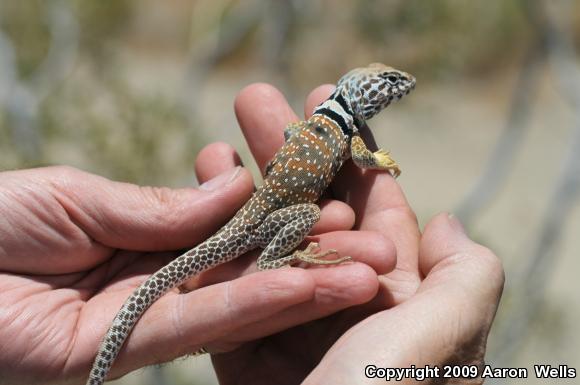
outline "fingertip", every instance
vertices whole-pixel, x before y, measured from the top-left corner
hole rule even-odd
[[[392,241],[379,232],[375,231],[358,231],[360,242],[358,254],[353,252],[352,256],[357,262],[361,262],[369,266],[374,270],[376,274],[386,274],[394,270],[397,260],[396,246]],[[347,238],[345,233],[344,239]]]
[[[273,96],[278,98],[280,93],[276,88],[269,84],[261,82],[256,82],[258,83],[253,83],[246,86],[239,91],[235,98],[234,105],[235,110],[237,111],[244,107],[249,103],[251,103],[256,98],[261,99]]]
[[[228,189],[228,193],[233,195],[240,196],[243,202],[247,201],[253,193],[255,187],[252,174],[247,168],[240,166],[235,166],[239,168],[238,175],[227,184]]]
[[[433,247],[439,245],[444,240],[453,242],[454,247],[457,247],[457,242],[461,239],[468,239],[463,228],[463,227],[458,219],[452,215],[446,212],[442,212],[431,218],[425,226],[422,239],[422,245],[425,247]]]
[[[363,261],[373,267],[377,274],[385,274],[389,273],[395,269],[397,260],[397,253],[395,244],[389,239],[382,235],[381,233],[373,231],[369,231],[365,244],[366,253],[365,258],[369,258]]]
[[[393,241],[392,241],[381,234],[377,232],[377,237],[375,242],[377,242],[376,246],[377,252],[381,252],[382,258],[379,260],[383,263],[380,265],[381,269],[376,271],[380,274],[386,274],[394,270],[396,266],[397,262],[397,250],[396,246]]]
[[[297,121],[298,118],[280,91],[267,83],[254,83],[242,89],[236,98],[234,105],[236,116],[246,141],[260,169],[263,170],[266,164],[284,143],[283,129],[290,122]]]
[[[242,164],[241,160],[237,152],[231,145],[224,142],[215,142],[206,146],[200,151],[196,157],[194,168],[199,183],[201,184],[232,168]]]
[[[357,299],[359,304],[365,303],[373,299],[376,295],[379,289],[379,281],[377,278],[377,272],[370,266],[360,263],[355,263],[352,272],[350,272],[354,284],[353,293],[354,293],[353,298]]]
[[[434,217],[426,224],[421,238],[419,251],[420,257],[420,267],[425,275],[431,270],[431,268],[447,256],[456,252],[461,246],[458,242],[458,238],[463,234],[457,232],[450,222],[449,213],[443,212]]]
[[[388,239],[380,233],[376,231],[333,231],[321,235],[317,237],[320,244],[321,250],[335,249],[339,251],[340,256],[351,256],[355,261],[364,263],[369,266],[378,274],[385,274],[391,271],[395,268],[397,256],[396,248],[392,241]]]
[[[428,231],[428,227],[434,227],[449,226],[453,231],[459,235],[461,234],[465,235],[466,233],[465,229],[460,221],[454,214],[447,212],[441,212],[433,217],[427,224],[425,227],[425,231]]]
[[[336,87],[331,84],[324,84],[316,88],[307,96],[305,104],[305,116],[306,118],[312,115],[314,108],[327,99],[334,91]]]
[[[337,200],[325,199],[320,202],[321,216],[320,220],[317,222],[312,230],[312,234],[320,234],[332,231],[345,230],[353,229],[352,228],[355,222],[355,214],[353,209],[345,203]]]
[[[316,283],[316,295],[315,300],[318,305],[333,306],[339,305],[342,308],[365,303],[374,298],[379,289],[379,282],[376,271],[370,266],[364,263],[355,262],[321,269],[310,269]],[[332,291],[327,289],[332,287]]]
[[[253,83],[243,88],[237,95],[234,102],[234,109],[238,119],[244,121],[251,120],[259,116],[254,115],[255,110],[259,110],[260,114],[259,118],[266,118],[262,114],[267,112],[272,113],[276,113],[276,118],[273,122],[282,121],[295,121],[299,119],[288,104],[283,94],[275,87],[267,83]],[[273,109],[270,109],[271,106],[277,106]],[[274,128],[282,129],[283,126]],[[280,110],[279,106],[283,106]],[[279,116],[281,114],[284,116]]]

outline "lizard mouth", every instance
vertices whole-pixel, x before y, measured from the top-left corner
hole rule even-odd
[[[416,82],[414,78],[410,78],[410,79],[402,84],[401,84],[396,87],[392,87],[390,91],[391,97],[394,99],[399,100],[403,98],[403,96],[408,95],[415,87]]]

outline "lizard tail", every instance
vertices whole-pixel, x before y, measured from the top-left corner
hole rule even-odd
[[[131,296],[127,299],[115,317],[110,327],[102,341],[88,378],[86,385],[99,385],[103,384],[111,366],[136,323],[147,309],[159,298],[173,288],[178,286],[190,278],[214,266],[208,262],[207,254],[211,254],[212,248],[213,237],[178,257],[168,264],[157,271],[135,290]]]

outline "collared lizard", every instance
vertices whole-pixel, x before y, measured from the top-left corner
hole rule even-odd
[[[328,260],[322,258],[331,254],[337,254],[335,250],[320,251],[316,243],[311,243],[304,251],[295,250],[320,218],[320,208],[315,204],[346,160],[350,157],[356,165],[364,169],[373,169],[391,172],[397,177],[400,173],[399,167],[386,151],[371,152],[366,146],[359,134],[359,129],[370,119],[393,101],[400,99],[415,87],[415,77],[377,62],[366,67],[354,69],[341,78],[331,96],[316,108],[308,120],[289,124],[284,131],[285,143],[267,166],[263,184],[227,224],[207,240],[183,254],[156,272],[135,290],[118,312],[102,342],[92,367],[87,384],[98,385],[103,383],[124,342],[141,316],[158,298],[197,274],[229,261],[253,249],[264,248],[257,262],[258,269],[272,269],[302,261],[314,264],[334,264],[350,259],[346,257]]]

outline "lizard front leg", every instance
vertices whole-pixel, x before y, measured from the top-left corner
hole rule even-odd
[[[294,135],[306,127],[308,123],[307,121],[300,121],[296,122],[292,122],[287,125],[284,130],[284,138],[286,142]],[[264,174],[267,177],[274,166],[276,162],[276,158],[271,159],[265,167]]]
[[[394,177],[398,177],[400,175],[401,171],[398,164],[391,158],[389,152],[382,149],[372,153],[366,146],[364,142],[360,136],[354,136],[351,141],[351,156],[354,163],[359,167],[363,169],[373,169],[391,172]]]
[[[284,135],[285,141],[289,141],[287,140],[293,135],[305,128],[308,123],[307,121],[300,121],[296,122],[292,122],[287,125],[284,130]]]
[[[302,261],[314,264],[337,264],[352,258],[348,257],[343,257],[332,260],[326,260],[320,259],[328,255],[337,254],[336,250],[319,251],[318,243],[310,243],[304,251],[294,251],[308,234],[320,217],[320,208],[314,204],[297,204],[272,212],[256,230],[255,240],[256,244],[264,249],[257,261],[258,268],[261,270],[278,268],[287,265]]]

